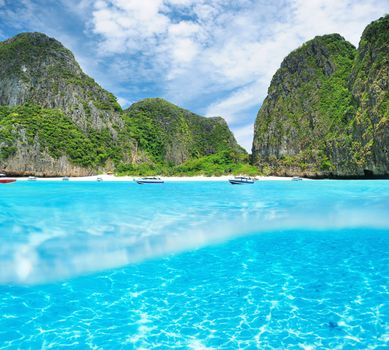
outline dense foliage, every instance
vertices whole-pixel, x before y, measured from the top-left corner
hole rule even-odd
[[[257,116],[253,146],[253,162],[264,172],[276,174],[319,176],[362,176],[367,173],[382,174],[389,174],[389,141],[388,120],[389,108],[388,101],[389,89],[388,85],[389,59],[389,16],[385,16],[367,27],[362,36],[358,51],[338,34],[316,37],[288,55],[284,60],[273,78],[266,98]]]
[[[149,164],[145,163],[141,164],[122,164],[117,167],[117,171],[119,175],[140,175],[144,176],[157,174],[167,176],[194,176],[198,175],[209,176],[234,175],[242,174],[254,176],[260,174],[258,168],[253,166],[248,163],[248,156],[234,151],[225,151],[214,154],[189,160],[182,164],[174,166],[165,164]]]
[[[126,112],[125,120],[129,136],[137,141],[141,148],[145,150],[152,158],[154,161],[176,165],[180,164],[190,159],[196,158],[225,151],[232,150],[241,153],[246,153],[236,142],[225,121],[221,118],[207,118],[199,116],[191,112],[174,105],[162,99],[146,99],[132,105]]]
[[[175,175],[187,175],[192,176],[196,175],[215,176],[227,175],[231,174],[236,175],[242,174],[254,176],[259,174],[259,169],[249,164],[248,163],[248,156],[234,151],[226,151],[199,158],[190,160],[174,168],[173,169]]]
[[[254,154],[254,161],[264,167],[268,164],[270,173],[282,169],[300,169],[307,172],[314,172],[326,170],[333,171],[334,166],[327,154],[327,150],[331,147],[338,147],[338,142],[342,142],[344,129],[352,112],[352,97],[347,85],[347,77],[351,71],[355,52],[355,48],[338,35],[328,35],[321,37],[317,37],[290,54],[283,62],[272,81],[269,91],[269,95],[265,101],[258,115],[255,127]]]
[[[66,156],[73,164],[94,169],[103,168],[107,161],[111,161],[116,172],[121,175],[150,175],[154,174],[171,175],[207,175],[238,174],[243,173],[253,175],[258,173],[256,168],[248,165],[248,156],[239,149],[227,148],[223,151],[202,157],[192,158],[179,165],[175,165],[166,161],[162,158],[163,140],[158,143],[161,134],[151,121],[134,124],[129,124],[119,132],[117,140],[113,140],[109,131],[105,129],[98,131],[91,129],[84,131],[58,109],[47,109],[34,105],[11,106],[0,106],[0,164],[16,153],[18,147],[31,148],[41,153],[45,152],[55,159]],[[140,142],[139,147],[145,149],[145,154],[151,156],[140,162],[133,162],[125,157],[126,153],[125,140],[129,135],[128,130],[135,133],[129,136],[134,137]],[[156,139],[150,138],[142,142],[144,135],[152,134]]]
[[[350,81],[354,102],[357,108],[353,125],[353,132],[352,155],[354,160],[361,168],[369,170],[374,173],[389,173],[389,53],[389,14],[374,22],[367,27],[363,33],[359,46]]]
[[[83,128],[87,123],[96,128],[103,124],[106,126],[115,121],[115,113],[120,112],[121,108],[114,96],[102,88],[91,78],[84,74],[70,50],[66,49],[60,42],[41,33],[22,33],[12,38],[0,43],[0,64],[2,68],[0,72],[0,104],[21,104],[30,103],[49,108],[59,108]]]
[[[149,175],[153,174],[170,175],[211,175],[241,173],[257,174],[258,170],[248,164],[248,155],[236,142],[225,121],[221,118],[204,118],[161,99],[146,99],[132,105],[126,112],[124,117],[126,128],[126,135],[137,142],[138,147],[146,152],[150,161],[145,163],[120,164],[117,168],[118,173],[130,175]]]
[[[54,158],[57,159],[62,156],[67,156],[72,163],[86,167],[96,167],[100,165],[104,165],[107,159],[112,159],[119,160],[120,156],[120,150],[114,143],[111,136],[107,130],[102,130],[98,132],[90,129],[89,133],[82,130],[59,110],[51,109],[45,109],[41,107],[33,105],[23,105],[14,107],[4,106],[0,106],[0,161],[5,160],[16,152],[19,145],[26,146],[32,148],[39,148],[41,153],[45,151]]]
[[[124,113],[113,95],[100,87],[94,80],[83,73],[72,53],[56,40],[40,33],[23,33],[0,43],[0,105],[4,105],[0,112],[0,168],[6,168],[12,158],[13,173],[34,173],[34,164],[40,163],[39,169],[44,169],[44,159],[49,154],[51,170],[56,174],[63,170],[63,166],[51,160],[58,160],[64,155],[72,164],[89,169],[86,173],[101,171],[114,171],[138,174],[184,172],[203,172],[209,174],[212,167],[219,172],[230,172],[234,163],[247,162],[246,152],[238,146],[225,121],[221,118],[205,118],[178,107],[161,99],[148,99],[136,103]],[[228,160],[223,156],[223,151],[242,155],[243,159]],[[29,169],[25,168],[24,156],[29,158]],[[226,159],[225,170],[220,163],[222,159]],[[182,164],[187,164],[185,168],[176,168]],[[199,162],[195,164],[187,163],[194,160]],[[17,153],[20,157],[11,157]]]

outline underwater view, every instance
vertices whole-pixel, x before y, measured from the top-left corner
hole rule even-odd
[[[389,190],[388,181],[322,181],[257,181],[254,185],[232,186],[227,182],[168,182],[164,184],[145,185],[123,182],[18,182],[0,187],[0,349],[7,349],[238,349],[386,349],[389,345]]]

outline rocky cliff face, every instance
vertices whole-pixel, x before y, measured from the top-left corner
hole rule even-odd
[[[387,101],[388,40],[387,16],[368,27],[364,33],[358,50],[337,34],[316,37],[286,57],[273,78],[266,98],[259,112],[255,123],[252,156],[253,163],[260,167],[263,171],[277,175],[328,176],[348,177],[370,175],[384,176],[389,174],[387,153],[388,141],[387,119],[388,109]]]
[[[124,125],[121,115],[121,109],[113,95],[103,89],[92,79],[82,72],[72,53],[56,40],[39,33],[23,33],[0,43],[0,105],[9,106],[0,110],[0,155],[0,168],[12,174],[45,174],[49,176],[65,175],[87,175],[94,170],[108,168],[113,161],[131,159],[134,146],[129,138],[119,140],[119,133]],[[56,143],[62,144],[64,140],[71,140],[74,132],[84,138],[90,145],[89,149],[85,150],[82,143],[78,145],[71,142],[72,150],[59,147],[61,152],[54,151]],[[51,130],[47,130],[46,126],[52,126]],[[25,135],[35,135],[26,139]],[[10,152],[9,143],[13,144]],[[74,156],[78,151],[80,156]],[[57,139],[51,138],[55,134]],[[38,124],[41,128],[37,129]]]
[[[345,158],[341,155],[339,160],[334,164],[330,153],[340,145],[345,142],[342,133],[347,124],[350,117],[350,103],[352,98],[347,86],[347,77],[351,71],[356,49],[339,35],[335,34],[315,38],[287,56],[282,63],[280,68],[273,77],[267,96],[258,114],[255,126],[255,133],[253,147],[253,161],[268,172],[281,175],[287,174],[312,175],[334,171],[341,165]]]
[[[358,166],[359,173],[364,173],[367,175],[389,175],[389,16],[385,16],[369,25],[365,30],[362,35],[352,73],[350,80],[350,86],[356,107],[357,106],[353,128],[353,143],[352,154]]]
[[[47,109],[34,105],[23,105],[19,106],[0,106],[0,167],[1,171],[14,175],[37,175],[41,176],[80,175],[86,175],[91,174],[93,170],[107,166],[108,159],[113,159],[117,154],[114,147],[115,143],[112,139],[112,135],[108,132],[85,133],[81,128],[59,110],[53,109]]]
[[[115,135],[114,125],[123,125],[119,113],[121,109],[114,96],[100,87],[94,80],[82,72],[72,53],[56,40],[40,33],[23,33],[0,43],[0,64],[2,68],[0,72],[0,105],[19,105],[27,103],[35,104],[47,108],[56,108],[60,109],[84,130],[91,128],[99,130],[107,128]]]
[[[41,144],[37,143],[24,147],[20,147],[20,144],[17,144],[17,152],[11,156],[4,165],[1,171],[9,176],[28,176],[32,175],[42,177],[80,176],[89,176],[94,174],[93,169],[80,166],[74,164],[69,161],[68,157],[64,156],[60,156],[59,158],[55,158],[49,154],[46,150],[41,148]]]
[[[91,78],[82,72],[72,53],[56,40],[39,33],[23,33],[0,43],[0,172],[6,172],[13,175],[74,176],[87,175],[101,171],[115,171],[118,167],[122,169],[131,168],[131,165],[147,164],[152,165],[158,164],[171,165],[180,164],[186,160],[230,149],[243,152],[236,142],[223,118],[203,118],[160,99],[148,99],[135,104],[124,114],[113,95],[102,88]]]
[[[129,133],[139,144],[141,148],[146,150],[157,162],[165,162],[174,165],[178,165],[190,159],[209,155],[227,150],[233,150],[242,153],[246,153],[237,143],[234,137],[223,118],[219,117],[209,118],[202,117],[159,98],[151,99],[152,98],[143,100],[132,105],[126,112],[126,123],[128,127]]]

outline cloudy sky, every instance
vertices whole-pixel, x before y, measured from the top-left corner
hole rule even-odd
[[[123,107],[145,97],[162,97],[178,105],[205,116],[223,116],[229,124],[240,144],[250,151],[252,141],[253,125],[257,112],[266,94],[271,78],[283,59],[289,52],[315,36],[338,32],[357,47],[363,28],[372,21],[389,12],[389,0],[289,0],[272,1],[256,0],[27,0],[0,0],[0,41],[24,31],[39,31],[56,38],[73,51],[82,68],[106,89],[114,93]]]

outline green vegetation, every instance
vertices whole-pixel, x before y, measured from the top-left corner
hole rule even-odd
[[[360,168],[383,174],[389,174],[389,60],[389,14],[372,23],[367,27],[363,33],[359,46],[358,51],[351,76],[350,86],[353,93],[354,104],[356,108],[355,118],[353,122],[353,135],[357,138],[352,145],[352,156],[354,160]]]
[[[47,109],[34,105],[11,106],[0,106],[0,162],[5,161],[17,152],[20,147],[29,148],[41,153],[45,152],[55,159],[65,156],[75,165],[95,169],[102,167],[108,162],[112,163],[116,173],[120,175],[150,175],[154,174],[183,176],[188,175],[206,175],[241,174],[256,175],[259,171],[248,163],[248,155],[239,149],[227,148],[223,151],[197,158],[192,158],[181,164],[175,165],[164,160],[161,151],[164,147],[164,141],[154,123],[145,123],[129,124],[119,132],[117,140],[113,140],[111,132],[105,128],[99,131],[93,129],[83,130],[74,123],[59,110],[53,109]],[[129,136],[141,141],[138,146],[142,148],[146,156],[139,164],[126,160],[126,151],[130,150],[132,144],[124,141]],[[158,143],[151,137],[142,143],[145,134],[147,138],[150,133],[155,137]],[[127,133],[136,131],[133,135]]]
[[[44,58],[54,49],[58,58],[62,55],[69,55],[73,57],[72,53],[61,45],[58,41],[50,38],[43,34],[37,33],[22,33],[6,41],[0,42],[0,60],[3,70],[6,70],[8,74],[13,73],[19,75],[23,75],[23,66],[29,66],[31,63],[31,58]]]
[[[248,156],[232,151],[226,151],[190,160],[180,165],[172,166],[161,164],[148,164],[146,163],[137,165],[131,164],[120,164],[117,168],[117,175],[139,175],[144,176],[157,174],[167,176],[194,176],[199,175],[210,176],[233,175],[243,174],[253,176],[260,174],[258,168],[248,164]]]
[[[83,131],[73,122],[69,118],[65,117],[61,111],[53,109],[46,109],[33,105],[24,105],[14,107],[4,106],[0,106],[0,161],[5,160],[14,154],[20,146],[39,148],[41,153],[45,151],[56,160],[62,156],[67,156],[72,163],[85,167],[90,167],[94,168],[101,165],[104,165],[107,159],[114,159],[116,160],[120,158],[120,149],[113,142],[110,133],[106,130],[96,131],[91,129],[88,134]]]
[[[364,165],[374,147],[373,134],[377,135],[377,130],[374,125],[385,125],[385,118],[370,119],[373,113],[362,106],[376,100],[375,107],[386,114],[384,101],[388,97],[377,99],[377,95],[365,91],[371,86],[376,93],[378,86],[388,86],[383,67],[388,68],[388,16],[368,26],[362,38],[358,51],[338,34],[316,37],[286,57],[272,80],[268,96],[265,100],[257,116],[253,147],[253,161],[261,170],[276,174],[280,174],[321,176],[363,174],[360,167]],[[357,97],[355,86],[351,88],[350,80],[358,80],[359,69],[362,75],[370,71],[376,66],[376,75],[380,79],[376,86],[371,85],[372,74],[359,79],[361,94]],[[363,55],[365,45],[381,48]],[[361,64],[361,55],[367,63]],[[373,31],[370,26],[380,28]],[[387,140],[379,144],[388,145]],[[362,123],[364,128],[357,128]],[[385,94],[389,91],[386,87]]]
[[[77,123],[79,118],[79,112],[80,106],[87,106],[84,117],[92,123],[99,117],[105,124],[109,124],[107,117],[112,118],[113,114],[123,111],[117,102],[116,97],[102,88],[91,78],[82,72],[71,51],[65,48],[60,42],[41,33],[22,33],[12,38],[0,43],[0,65],[2,69],[0,73],[0,81],[12,82],[14,86],[20,85],[19,91],[7,91],[7,86],[2,87],[6,90],[0,95],[0,104],[8,104],[12,100],[17,100],[21,103],[30,103],[45,107],[49,106],[61,109]],[[90,107],[91,103],[95,107],[92,112]]]
[[[221,118],[204,118],[161,99],[146,99],[132,105],[126,112],[124,118],[126,131],[120,135],[128,136],[135,141],[138,147],[144,151],[150,162],[139,164],[119,164],[116,171],[122,175],[149,175],[153,174],[170,175],[214,175],[242,173],[255,174],[259,171],[248,164],[248,155],[236,142],[225,121]]]
[[[239,146],[222,117],[205,118],[160,99],[146,99],[133,104],[126,112],[122,110],[115,97],[82,72],[72,53],[59,42],[40,33],[23,33],[0,43],[0,106],[0,143],[0,164],[4,165],[14,153],[28,151],[37,162],[44,152],[57,159],[65,155],[72,163],[88,169],[116,171],[120,174],[145,175],[151,174],[176,175],[214,175],[243,173],[253,175],[260,171],[265,174],[327,176],[360,175],[366,173],[389,175],[389,15],[370,24],[363,33],[358,50],[337,34],[316,37],[288,55],[273,78],[266,98],[259,112],[255,126],[252,161],[257,167],[249,166],[247,153]]]
[[[121,173],[143,174],[160,173],[204,173],[209,174],[213,171],[220,173],[230,173],[246,166],[252,170],[248,165],[247,154],[236,142],[223,118],[204,118],[161,99],[147,99],[134,104],[127,111],[123,112],[114,95],[101,88],[94,80],[83,73],[72,53],[56,40],[40,33],[23,33],[0,43],[0,105],[6,105],[0,109],[0,164],[4,165],[15,152],[28,150],[38,162],[44,152],[57,159],[65,155],[73,164],[96,171],[104,169]],[[7,107],[14,104],[18,107]]]
[[[127,111],[123,112],[115,97],[100,87],[94,80],[83,73],[72,53],[59,42],[40,33],[23,33],[0,43],[0,105],[20,105],[16,107],[2,107],[0,127],[0,165],[6,164],[8,158],[17,152],[27,150],[38,161],[45,152],[55,159],[66,156],[73,164],[96,171],[106,170],[132,174],[173,173],[205,173],[209,174],[213,171],[228,173],[245,166],[252,170],[248,165],[247,154],[236,142],[223,118],[204,118],[161,99],[147,99],[134,104]],[[224,154],[236,154],[238,156],[228,157]]]
[[[229,175],[231,174],[236,175],[243,174],[252,176],[259,175],[259,171],[258,168],[248,164],[248,156],[232,151],[225,151],[219,153],[191,160],[173,168],[174,175],[187,175],[192,176],[197,175],[214,176]]]
[[[225,121],[221,118],[207,118],[199,116],[191,112],[174,105],[162,99],[146,99],[132,105],[126,112],[125,117],[125,121],[128,135],[132,138],[136,140],[140,147],[146,151],[155,162],[160,162],[175,165],[180,164],[190,159],[197,158],[225,151],[233,150],[239,153],[246,153],[236,142]]]

